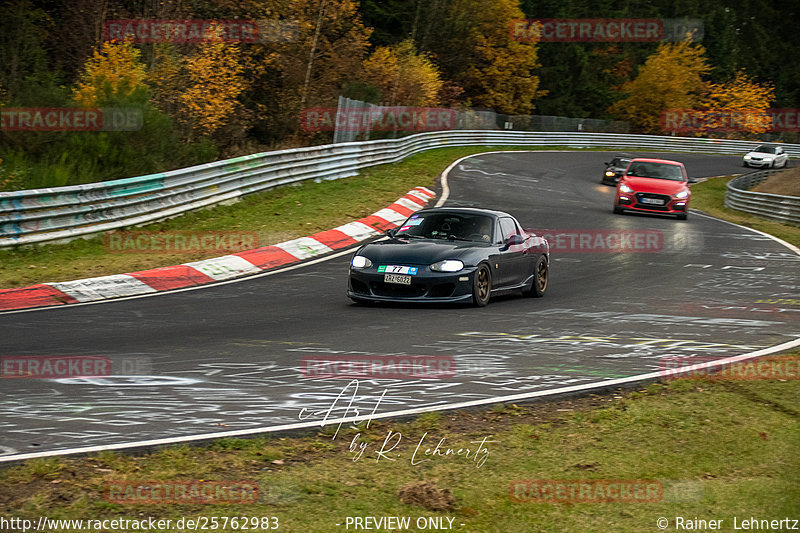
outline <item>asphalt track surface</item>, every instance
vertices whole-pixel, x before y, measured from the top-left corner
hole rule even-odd
[[[548,229],[552,233],[597,235],[596,230],[648,230],[659,239],[632,253],[611,253],[601,247],[553,251],[550,288],[543,299],[501,296],[484,308],[461,306],[357,306],[344,296],[350,253],[234,283],[120,301],[0,314],[0,355],[90,355],[111,358],[113,374],[98,378],[0,379],[0,455],[6,460],[28,454],[260,428],[299,423],[321,423],[325,417],[386,413],[551,390],[659,371],[677,360],[701,361],[748,353],[796,339],[800,334],[800,255],[764,235],[692,212],[686,222],[659,216],[612,214],[613,188],[599,184],[602,164],[614,154],[601,152],[521,152],[477,155],[455,165],[449,175],[449,205],[478,206],[509,211],[528,229]],[[360,379],[357,390],[347,379],[308,379],[302,372],[304,358],[330,355],[371,357],[426,355],[452,362],[454,372],[438,379]],[[683,161],[691,177],[741,173],[740,157],[691,154],[650,154]]]

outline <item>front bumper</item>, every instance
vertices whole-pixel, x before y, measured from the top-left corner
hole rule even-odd
[[[615,205],[623,209],[634,211],[658,214],[685,214],[688,210],[689,198],[679,199],[666,195],[636,192],[637,193],[620,193],[617,197]],[[664,202],[662,205],[654,205],[647,203],[647,199],[658,199]]]
[[[429,267],[419,267],[418,274],[411,277],[411,285],[406,285],[384,282],[384,273],[378,273],[376,266],[363,269],[355,269],[351,267],[349,276],[347,296],[354,300],[382,302],[412,302],[449,303],[466,302],[472,300],[472,289],[476,267],[467,267],[456,273],[432,272]]]
[[[743,159],[744,165],[752,167],[767,168],[773,166],[774,160],[765,160]]]

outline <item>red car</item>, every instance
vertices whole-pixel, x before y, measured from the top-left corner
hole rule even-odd
[[[676,215],[678,219],[686,220],[691,193],[689,187],[689,179],[684,165],[680,162],[669,160],[642,158],[636,158],[631,161],[617,185],[617,189],[613,211],[617,214],[622,214],[625,210],[647,213]]]

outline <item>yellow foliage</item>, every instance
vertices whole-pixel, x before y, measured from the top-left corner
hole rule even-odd
[[[705,49],[699,45],[694,46],[688,40],[677,43],[661,44],[656,52],[648,58],[633,81],[625,83],[620,90],[629,96],[611,106],[610,111],[622,118],[630,121],[637,130],[649,133],[660,133],[660,118],[663,110],[678,108],[682,109],[695,108],[705,101],[709,86],[702,78],[712,70],[704,57]]]
[[[366,81],[382,90],[384,102],[394,105],[419,106],[433,106],[438,105],[438,95],[443,83],[439,74],[438,69],[426,55],[417,53],[412,40],[405,40],[398,44],[390,47],[378,47],[364,63],[364,69]]]
[[[772,120],[770,115],[766,112],[774,98],[774,87],[770,84],[760,84],[747,75],[743,69],[735,74],[734,78],[723,84],[709,84],[710,92],[707,105],[711,113],[721,110],[740,112],[742,119],[737,127],[751,133],[763,133],[770,129]]]
[[[497,112],[509,114],[527,114],[533,109],[533,100],[546,93],[539,90],[539,78],[531,73],[538,66],[538,44],[535,39],[525,42],[515,41],[509,30],[513,21],[524,18],[516,0],[495,0],[489,3],[482,0],[455,0],[450,7],[450,17],[454,24],[461,24],[468,19],[468,35],[460,46],[471,53],[464,71],[455,77],[455,81],[464,87],[473,105],[495,109]]]
[[[110,89],[110,95],[128,96],[137,89],[145,85],[144,81],[146,76],[145,67],[139,59],[140,51],[130,42],[105,41],[99,50],[95,50],[92,57],[87,60],[81,79],[73,95],[75,101],[85,107],[94,107],[106,94],[107,89]]]
[[[245,69],[240,60],[241,51],[238,46],[217,41],[201,44],[196,53],[185,61],[185,66],[188,76],[188,85],[178,99],[191,119],[195,130],[208,136],[225,123],[237,108],[237,98],[249,85],[243,74]]]

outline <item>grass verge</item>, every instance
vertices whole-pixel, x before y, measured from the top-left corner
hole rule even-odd
[[[761,231],[775,236],[797,246],[800,246],[800,227],[791,226],[725,207],[724,200],[726,185],[733,177],[729,176],[711,179],[692,185],[691,208],[697,209],[712,216]]]
[[[724,521],[722,531],[733,531],[733,520],[800,518],[800,463],[795,458],[800,441],[800,380],[726,381],[692,378],[645,386],[625,393],[620,391],[531,405],[501,405],[475,412],[429,413],[411,421],[381,421],[353,428],[344,426],[337,436],[329,426],[316,435],[290,437],[272,436],[247,440],[223,439],[206,446],[176,446],[140,456],[107,452],[82,458],[52,458],[32,461],[0,471],[0,515],[37,521],[40,516],[56,519],[172,519],[210,517],[277,517],[282,532],[325,532],[345,530],[347,517],[412,517],[411,531],[425,530],[413,524],[420,517],[452,522],[454,531],[483,532],[657,531],[656,520],[665,516],[674,530],[676,517]],[[259,485],[258,498],[247,504],[160,504],[136,502],[132,491],[124,503],[109,501],[110,487],[158,480],[165,482],[208,480],[246,481]],[[653,501],[533,503],[530,487],[517,480],[618,480],[654,483],[663,490]],[[424,454],[439,443],[440,450],[465,448],[475,451],[484,437],[485,463],[466,456]],[[415,498],[407,497],[421,481],[428,488]],[[212,531],[237,531],[219,526]],[[798,354],[788,358],[797,366]],[[380,449],[392,451],[381,457]]]

